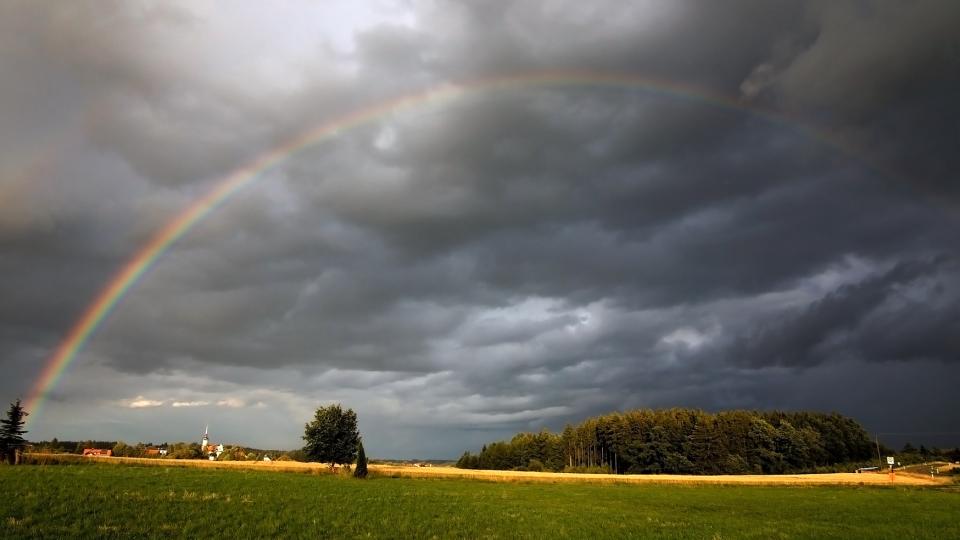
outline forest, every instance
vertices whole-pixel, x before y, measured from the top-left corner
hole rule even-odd
[[[675,408],[660,410],[647,409],[613,413],[587,419],[578,425],[568,425],[559,435],[545,430],[538,433],[519,433],[510,440],[486,444],[478,455],[466,451],[456,464],[459,468],[509,470],[541,470],[575,472],[708,474],[770,474],[818,471],[835,465],[876,460],[877,446],[857,421],[836,413],[733,410],[714,413],[694,409]]]

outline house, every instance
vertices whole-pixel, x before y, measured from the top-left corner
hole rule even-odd
[[[163,446],[144,446],[143,449],[143,457],[159,457],[166,456],[168,452],[167,448]]]
[[[208,445],[202,446],[201,450],[204,455],[208,456],[210,460],[214,460],[220,456],[224,451],[224,446],[221,444],[214,445],[212,444],[206,444]]]
[[[82,451],[84,456],[112,456],[112,450],[110,449],[86,448]]]

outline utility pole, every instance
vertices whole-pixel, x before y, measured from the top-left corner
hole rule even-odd
[[[883,464],[880,451],[878,435],[875,435],[876,439],[876,445],[878,457],[878,465],[880,470],[882,470]]]

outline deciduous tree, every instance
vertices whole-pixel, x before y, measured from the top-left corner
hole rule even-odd
[[[305,433],[303,438],[306,442],[303,450],[310,460],[334,464],[352,464],[355,458],[359,441],[359,436],[356,413],[351,409],[344,410],[340,404],[317,408],[314,419],[305,425]]]

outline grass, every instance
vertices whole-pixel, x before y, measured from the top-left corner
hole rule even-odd
[[[592,484],[494,483],[463,479],[374,478],[363,481],[331,475],[287,474],[251,469],[221,469],[128,465],[70,464],[0,467],[0,538],[92,537],[115,538],[192,538],[215,536],[229,538],[581,538],[592,537],[713,538],[960,538],[960,493],[943,490],[908,488],[713,486]]]

